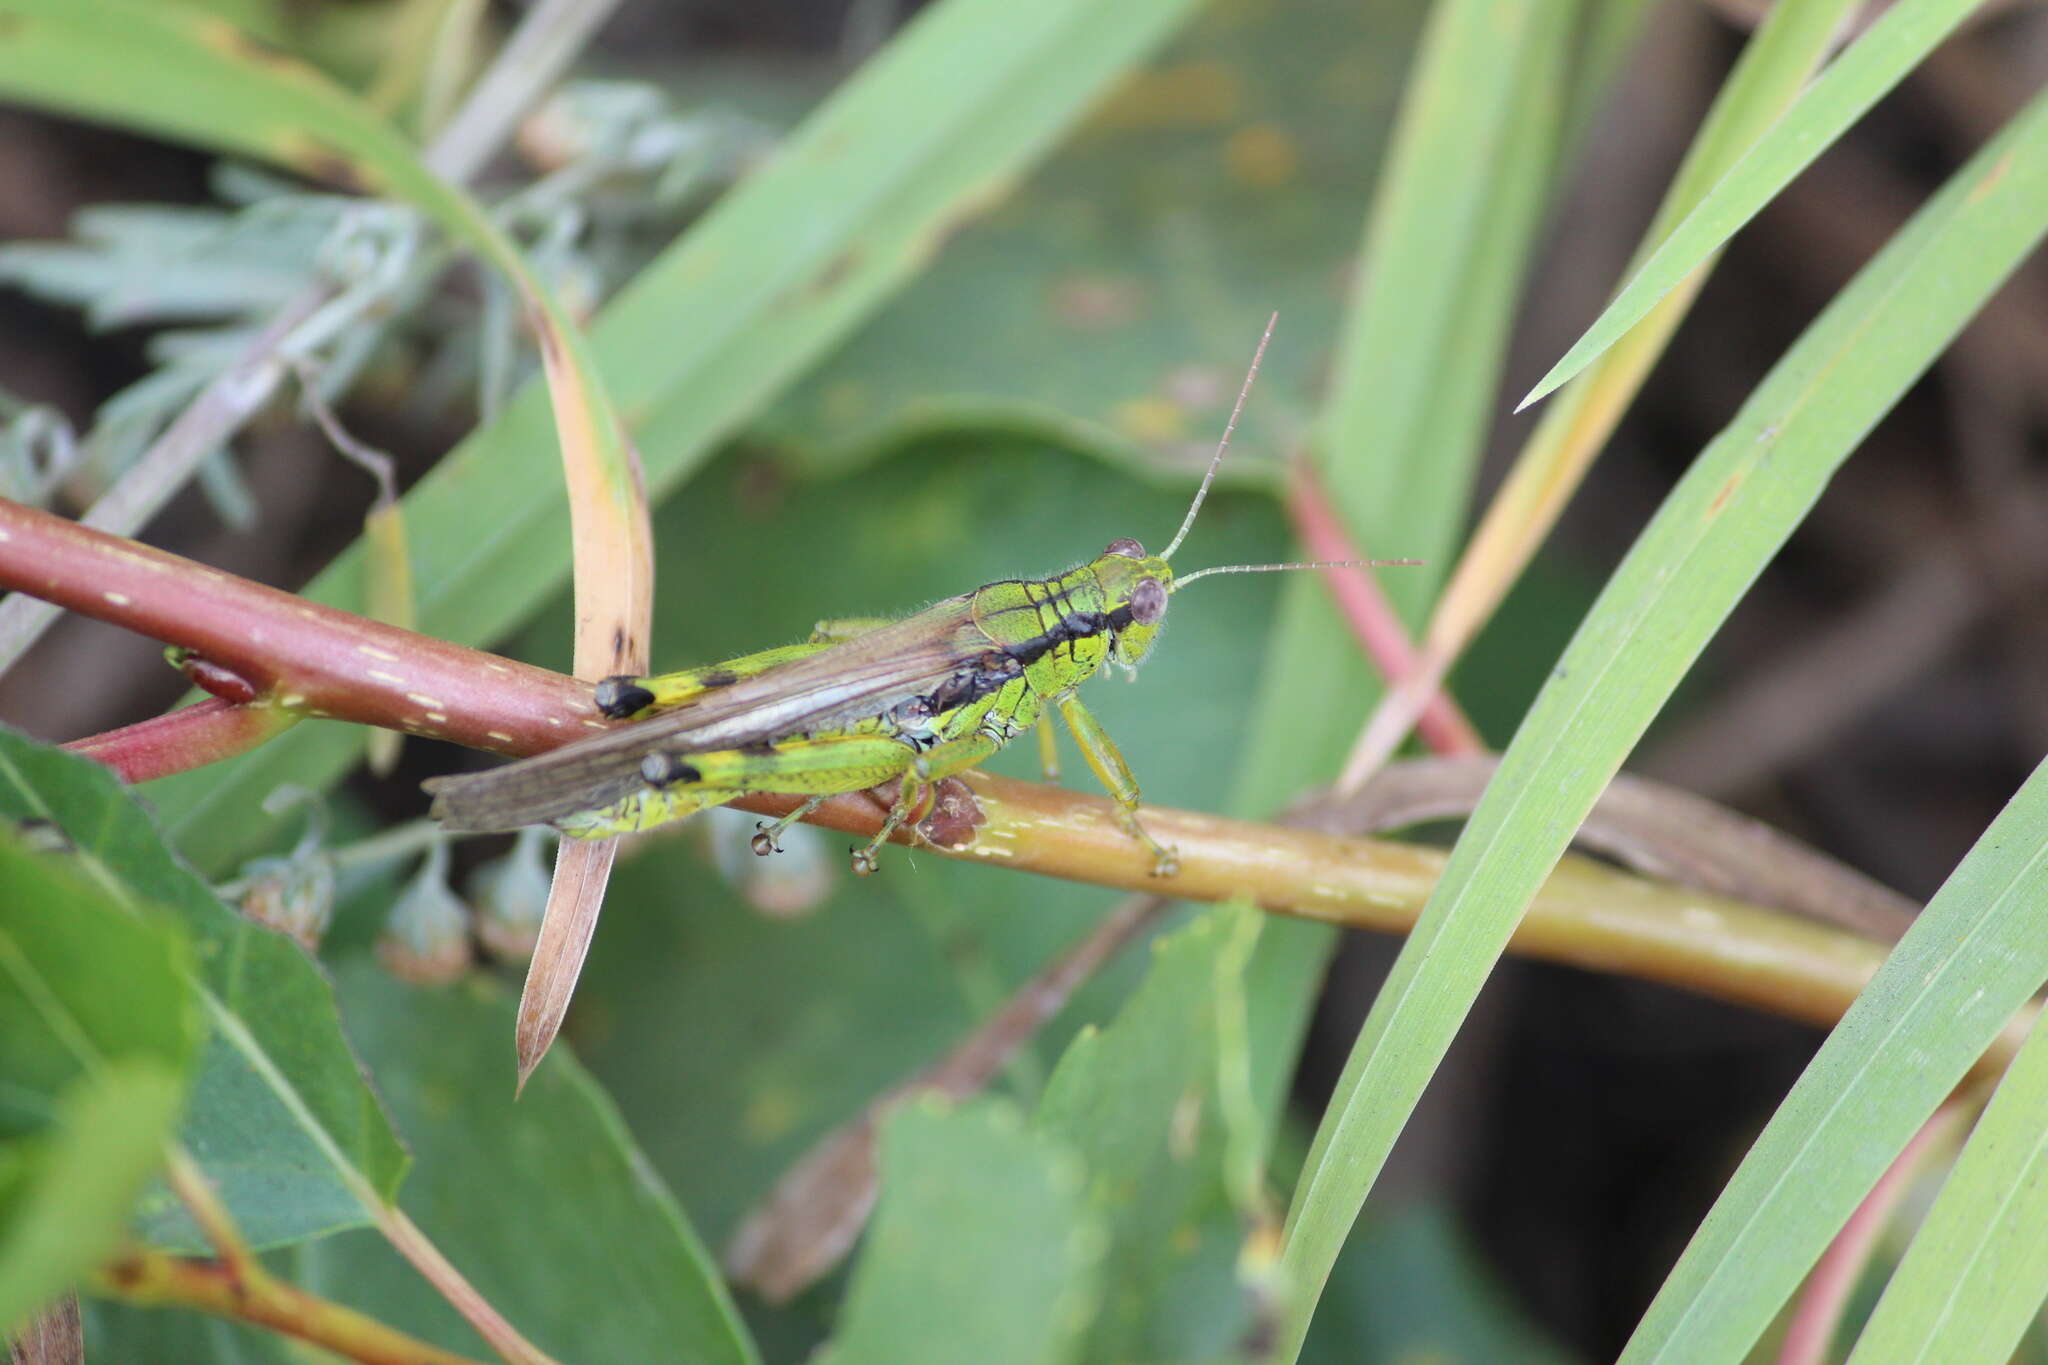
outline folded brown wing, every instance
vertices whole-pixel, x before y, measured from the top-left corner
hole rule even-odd
[[[937,691],[991,648],[988,638],[973,624],[967,596],[953,598],[846,642],[710,692],[671,711],[487,771],[432,779],[423,784],[434,797],[432,815],[452,832],[490,832],[555,821],[613,804],[641,787],[640,762],[649,752],[687,754],[743,748],[841,727],[876,716],[902,702]]]

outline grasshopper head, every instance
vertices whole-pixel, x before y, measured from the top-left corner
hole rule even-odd
[[[1163,557],[1149,555],[1135,539],[1123,538],[1112,542],[1092,566],[1107,603],[1113,642],[1113,657],[1124,666],[1133,666],[1148,653],[1160,629],[1173,583],[1173,572]]]

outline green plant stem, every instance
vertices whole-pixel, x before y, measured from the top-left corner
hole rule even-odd
[[[80,612],[212,655],[266,689],[299,688],[333,716],[520,754],[544,751],[595,726],[585,684],[331,609],[11,503],[0,502],[0,585],[48,595]],[[1821,1025],[1835,1020],[1884,958],[1882,943],[1726,897],[1623,874],[1587,860],[1567,859],[1545,885],[1510,947],[1523,954],[1655,980]],[[1148,825],[1181,852],[1182,869],[1169,888],[1176,897],[1199,900],[1246,897],[1270,912],[1381,932],[1406,933],[1440,875],[1445,856],[1436,850],[1166,809],[1149,809]],[[964,781],[974,808],[939,853],[1095,884],[1158,892],[1148,858],[1122,834],[1105,799],[976,773]],[[882,807],[863,794],[833,799],[813,814],[813,823],[865,835],[880,827]],[[173,753],[180,725],[218,725],[223,712],[194,707],[159,718],[158,753]],[[448,709],[423,726],[414,687],[445,688]],[[733,804],[763,814],[783,814],[799,802],[762,794]],[[73,747],[107,757],[108,736]]]

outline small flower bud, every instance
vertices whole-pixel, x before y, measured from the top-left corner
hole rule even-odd
[[[448,856],[446,843],[436,843],[417,874],[396,899],[376,943],[377,959],[396,977],[419,985],[444,984],[462,976],[471,961],[468,906],[449,889],[446,880]]]
[[[522,830],[506,855],[478,867],[466,883],[467,898],[477,911],[477,935],[494,957],[522,962],[533,955],[549,893],[551,874],[543,852],[552,839],[541,826]]]
[[[255,859],[245,865],[243,879],[246,887],[239,905],[246,917],[297,940],[309,953],[315,953],[332,917],[336,895],[336,879],[332,862],[322,850],[308,849],[287,856]]]

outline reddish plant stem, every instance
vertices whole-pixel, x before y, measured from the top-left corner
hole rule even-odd
[[[111,768],[124,782],[135,783],[171,775],[226,759],[253,748],[295,723],[298,716],[276,707],[240,705],[210,697],[194,705],[67,744],[65,748]]]
[[[322,716],[394,729],[512,755],[538,752],[607,725],[590,706],[590,685],[323,605],[0,498],[0,587],[22,591],[94,618],[185,648],[248,681],[265,704],[296,716]],[[135,765],[155,777],[222,756],[228,729],[216,710],[195,707],[166,716],[139,737],[134,727],[90,741],[86,750],[118,758],[146,739],[157,751]]]
[[[1358,568],[1328,568],[1320,571],[1340,611],[1366,653],[1383,677],[1398,681],[1414,673],[1417,649],[1374,576]],[[1307,463],[1295,461],[1288,486],[1287,507],[1294,527],[1314,560],[1351,561],[1366,559],[1332,511],[1326,494]],[[1441,755],[1469,755],[1488,751],[1480,734],[1448,694],[1438,690],[1416,724],[1429,749]]]
[[[1950,1144],[1958,1131],[1970,1122],[1977,1106],[1954,1095],[1942,1105],[1910,1141],[1850,1217],[1808,1277],[1795,1305],[1778,1357],[1778,1365],[1817,1365],[1829,1359],[1831,1344],[1852,1295],[1878,1245],[1882,1233],[1918,1175]]]

